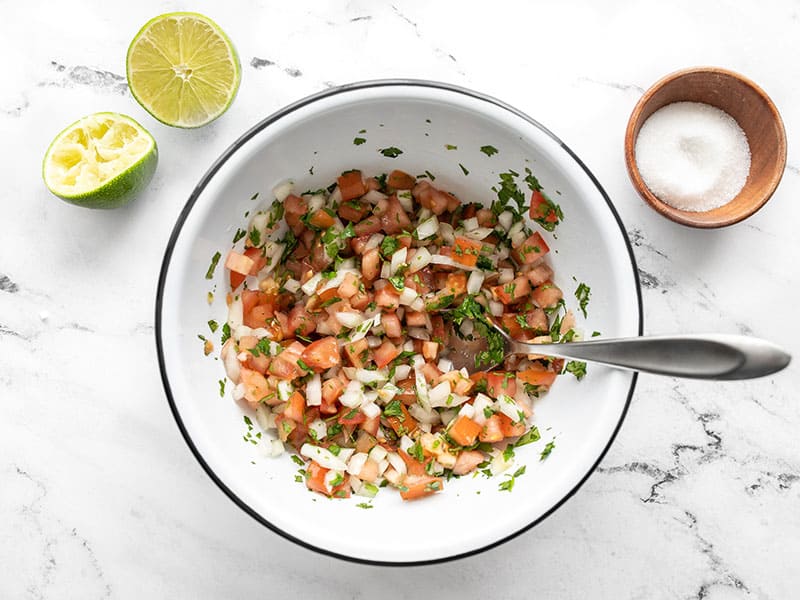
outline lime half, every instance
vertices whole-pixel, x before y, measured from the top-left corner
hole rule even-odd
[[[127,80],[133,96],[154,117],[167,125],[186,128],[198,127],[213,121],[226,111],[237,93],[241,77],[240,63],[232,43],[221,29],[210,19],[200,14],[180,12],[161,15],[145,24],[130,44],[127,55]]]
[[[115,208],[126,204],[149,183],[156,169],[158,154],[155,140],[145,129],[130,117],[118,113],[102,112],[84,117],[59,133],[49,147],[43,160],[43,177],[46,185],[53,194],[70,203],[89,208]]]

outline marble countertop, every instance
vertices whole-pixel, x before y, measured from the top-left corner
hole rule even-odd
[[[154,296],[158,269],[171,227],[196,181],[218,154],[250,125],[290,101],[339,83],[382,77],[419,77],[453,82],[497,96],[545,123],[584,159],[617,205],[634,245],[643,287],[647,333],[714,331],[751,334],[776,341],[800,358],[797,321],[800,164],[791,140],[800,118],[800,80],[785,65],[800,54],[800,6],[795,2],[524,2],[477,4],[399,0],[388,2],[180,2],[149,0],[122,4],[84,0],[66,3],[0,3],[0,42],[4,82],[0,89],[0,127],[3,131],[0,254],[0,598],[243,598],[280,592],[282,597],[515,598],[791,598],[800,585],[800,403],[800,360],[776,376],[744,383],[701,383],[642,375],[629,415],[603,464],[575,496],[539,526],[497,549],[450,564],[406,569],[366,567],[319,556],[270,533],[237,508],[216,488],[190,454],[171,416],[158,374],[153,331]],[[789,139],[789,167],[775,196],[754,218],[725,230],[698,232],[661,219],[636,196],[625,173],[622,144],[627,117],[645,87],[671,70],[708,63],[734,69],[759,82],[782,111]],[[241,90],[229,113],[208,127],[191,131],[171,129],[156,122],[134,102],[125,84],[124,61],[127,44],[141,25],[156,14],[183,9],[207,13],[223,27],[237,45],[244,69]],[[126,112],[144,124],[158,138],[161,165],[149,189],[127,208],[109,212],[82,211],[49,196],[40,178],[41,156],[55,133],[78,117],[101,109]]]

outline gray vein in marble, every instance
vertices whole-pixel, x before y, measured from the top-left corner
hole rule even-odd
[[[64,330],[66,329],[79,331],[84,332],[94,333],[97,331],[89,327],[76,322],[70,322],[59,326],[58,329],[60,330]]]
[[[649,273],[640,267],[636,270],[638,270],[640,282],[643,287],[653,289],[658,288],[663,286],[662,282],[656,275]]]
[[[14,282],[7,276],[1,273],[0,274],[0,291],[9,293],[13,294],[19,291],[18,285]]]
[[[717,577],[709,581],[703,581],[693,598],[701,600],[707,597],[711,588],[719,586],[729,587],[749,593],[749,589],[740,578],[732,572],[715,550],[713,543],[699,532],[697,516],[687,510],[683,510],[683,514],[688,520],[686,524],[696,539],[703,555],[707,557],[711,571]]]
[[[800,480],[800,475],[784,472],[776,474],[770,471],[766,471],[759,476],[756,482],[747,486],[744,490],[750,495],[754,495],[757,491],[762,489],[768,485],[772,487],[777,486],[777,490],[780,492],[791,490],[793,485]]]
[[[68,67],[55,61],[51,61],[51,65],[57,73],[62,74],[62,78],[55,81],[40,82],[38,86],[72,87],[76,85],[83,85],[124,95],[128,93],[127,77],[112,72],[80,65],[72,67]]]
[[[302,76],[302,72],[300,69],[289,67],[282,67],[274,61],[267,59],[257,57],[253,57],[250,62],[251,67],[257,69],[261,69],[268,66],[277,66],[283,70],[287,74],[292,77],[298,77]]]
[[[143,323],[141,322],[136,324],[133,330],[133,334],[150,334],[154,332],[154,325],[151,323]]]
[[[30,341],[30,338],[19,333],[0,323],[0,336],[4,336],[15,337],[26,341]]]
[[[629,238],[633,246],[637,248],[644,248],[651,251],[665,259],[669,260],[669,257],[665,253],[646,241],[641,229],[635,228],[627,232]]]
[[[350,22],[354,22],[370,20],[373,18],[369,15],[366,15],[362,16],[354,17],[349,20]]]
[[[413,28],[414,33],[417,38],[421,40],[424,39],[420,32],[417,22],[413,21],[400,11],[396,6],[392,4],[391,7],[396,16],[397,16]],[[452,62],[457,64],[457,60],[453,54],[444,50],[439,47],[433,47],[434,52],[438,55],[450,59]],[[462,70],[458,69],[459,74],[464,75]]]
[[[605,87],[609,87],[618,90],[627,92],[630,91],[634,91],[640,94],[644,93],[644,88],[634,84],[625,84],[614,82],[593,79],[586,77],[580,77],[578,81],[590,83]]]
[[[796,175],[800,175],[800,167],[790,164],[786,163],[786,170]]]
[[[24,111],[30,107],[30,103],[27,97],[23,97],[23,102],[20,104],[9,109],[1,109],[0,114],[11,117],[20,117]]]

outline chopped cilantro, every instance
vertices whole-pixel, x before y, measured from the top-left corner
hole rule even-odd
[[[364,509],[372,509],[373,507],[373,505],[365,502],[361,502],[361,503],[356,504],[356,507]]]
[[[404,415],[402,408],[401,402],[398,400],[391,400],[386,406],[383,411],[383,415],[387,417],[403,417]]]
[[[313,372],[313,369],[306,364],[302,359],[298,358],[296,362],[298,366],[302,369],[307,372]]]
[[[399,242],[396,237],[386,236],[382,241],[380,245],[380,251],[385,259],[389,259],[400,246]]]
[[[504,357],[504,344],[502,336],[489,322],[484,307],[476,301],[474,296],[469,295],[464,298],[461,304],[450,313],[450,317],[455,325],[460,325],[465,318],[473,321],[477,334],[487,340],[488,348],[476,354],[476,366],[485,365],[491,366],[502,361]]]
[[[284,246],[283,251],[281,255],[280,261],[281,265],[295,249],[298,245],[299,241],[291,229],[289,229],[281,242]]]
[[[481,255],[477,257],[476,267],[483,270],[494,270],[494,266],[491,260],[485,256]]]
[[[447,150],[457,150],[457,146],[455,145],[449,144],[445,144],[446,151]]]
[[[205,276],[206,279],[212,279],[217,265],[221,257],[221,252],[216,252],[212,257],[210,265]]]
[[[498,153],[498,150],[494,147],[490,145],[485,145],[480,148],[480,151],[490,157],[493,155]]]
[[[326,300],[320,304],[320,308],[324,308],[334,304],[342,301],[342,297],[335,296]]]
[[[379,149],[379,151],[383,156],[391,158],[396,158],[404,152],[398,148],[394,147],[386,147],[388,148]]]
[[[246,230],[239,228],[238,228],[236,233],[233,238],[232,243],[234,244],[236,243],[247,235],[247,234]]]
[[[424,459],[424,455],[422,447],[419,441],[416,441],[413,445],[408,448],[408,454],[413,457],[421,463]]]
[[[591,288],[584,283],[580,282],[578,286],[574,293],[579,302],[580,308],[585,318],[587,317],[587,313],[586,308],[590,299]]]
[[[219,385],[219,393],[220,397],[224,397],[226,380],[220,380],[218,381]]]
[[[212,319],[208,321],[208,325],[211,332],[214,333],[218,328],[218,322]]]
[[[499,174],[500,180],[497,187],[491,188],[497,195],[498,199],[492,203],[491,209],[494,214],[498,215],[504,211],[509,210],[519,216],[521,216],[525,208],[525,196],[518,186],[515,178],[520,174],[510,169],[508,172]],[[511,200],[517,206],[509,205]]]
[[[597,331],[593,331],[591,335],[591,337],[597,337],[603,334],[600,333],[602,332]]]
[[[221,342],[223,344],[230,338],[231,334],[230,327],[228,323],[224,323],[222,327],[222,331]]]
[[[514,445],[518,447],[526,445],[530,443],[538,441],[541,438],[540,433],[537,427],[533,426],[531,429],[521,436]]]
[[[367,140],[365,138],[359,137],[355,137],[353,140],[353,144],[358,146],[363,144],[366,143]]]
[[[586,374],[586,370],[587,366],[586,362],[580,361],[569,361],[565,367],[565,372],[569,372],[575,376],[577,380],[581,380]]]
[[[403,275],[399,274],[393,276],[389,278],[389,281],[392,285],[397,291],[403,291],[405,287],[404,279]]]
[[[550,440],[545,447],[541,452],[540,457],[540,461],[545,460],[551,453],[555,446],[554,440]]]
[[[249,231],[248,238],[253,246],[260,246],[261,242],[261,234],[259,230],[254,228]]]
[[[460,167],[462,171],[465,176],[469,175],[469,170],[460,163],[459,162],[459,167]]]

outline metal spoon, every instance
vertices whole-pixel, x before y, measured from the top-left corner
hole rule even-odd
[[[715,334],[693,335],[666,335],[585,341],[554,344],[534,344],[514,340],[493,321],[488,322],[502,336],[504,357],[517,354],[528,355],[532,354],[594,362],[621,369],[678,377],[719,380],[735,380],[761,377],[780,371],[790,363],[791,356],[776,345],[760,339],[738,335]],[[490,369],[500,363],[475,365],[475,355],[487,347],[487,339],[477,336],[471,341],[462,338],[453,330],[449,338],[450,350],[448,356],[456,369],[465,368],[471,373]]]

